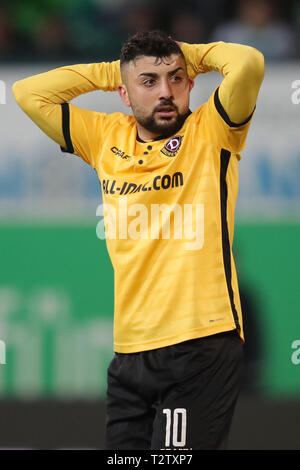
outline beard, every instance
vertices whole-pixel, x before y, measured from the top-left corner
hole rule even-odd
[[[177,106],[172,102],[167,100],[163,100],[152,112],[150,116],[144,116],[140,113],[138,109],[133,110],[136,121],[144,128],[149,131],[162,137],[167,137],[171,136],[177,132],[181,128],[190,112],[189,109],[185,110],[184,112],[180,113]],[[175,115],[170,117],[160,117],[156,114],[162,106],[169,106],[174,109]]]

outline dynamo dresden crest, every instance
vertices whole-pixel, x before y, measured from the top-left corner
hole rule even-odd
[[[175,136],[168,140],[168,142],[166,143],[161,151],[164,154],[170,157],[172,157],[176,156],[181,145],[182,137],[183,136]]]

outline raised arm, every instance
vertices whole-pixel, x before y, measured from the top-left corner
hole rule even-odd
[[[181,47],[186,59],[189,75],[193,78],[200,73],[205,73],[211,71],[219,71],[224,77],[216,96],[216,106],[219,106],[219,112],[224,114],[223,117],[229,125],[241,125],[249,119],[255,108],[257,98],[260,87],[263,80],[265,71],[263,55],[256,49],[252,47],[238,44],[219,42],[207,44],[194,44],[180,43]]]
[[[68,138],[64,128],[64,121],[69,112],[68,102],[81,94],[96,90],[115,91],[121,82],[119,61],[108,63],[100,63],[84,64],[62,67],[43,73],[15,82],[12,88],[15,98],[19,105],[28,116],[52,139],[62,147],[68,149]],[[89,113],[90,112],[76,107],[83,118],[84,112]]]

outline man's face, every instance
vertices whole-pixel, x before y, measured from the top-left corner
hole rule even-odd
[[[142,56],[122,66],[123,85],[119,86],[119,94],[126,105],[132,108],[135,117],[138,124],[151,133],[153,137],[160,136],[169,136],[176,132],[182,125],[189,111],[189,100],[190,92],[193,86],[193,80],[188,77],[184,58],[179,54],[172,54],[171,56],[160,59],[155,57]]]

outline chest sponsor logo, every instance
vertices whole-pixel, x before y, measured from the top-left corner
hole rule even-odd
[[[154,191],[170,189],[175,188],[173,187],[183,186],[184,183],[183,178],[183,174],[180,172],[176,172],[171,175],[167,174],[163,175],[158,175],[153,178],[154,179],[143,184],[137,184],[133,182],[126,182],[126,181],[121,184],[116,180],[104,179],[102,181],[102,189],[104,194],[110,194],[125,195],[138,192],[149,191],[154,190]]]
[[[178,152],[181,145],[182,139],[182,137],[180,136],[175,136],[168,140],[168,141],[165,145],[161,151],[164,155],[171,157],[175,157]]]

